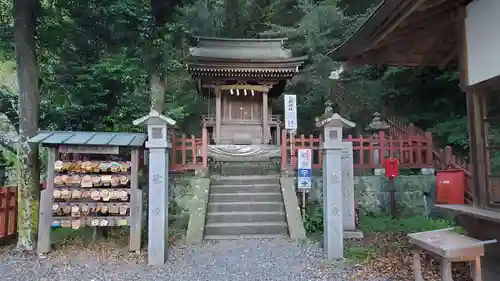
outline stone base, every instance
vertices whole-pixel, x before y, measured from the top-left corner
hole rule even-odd
[[[356,229],[354,230],[344,230],[343,235],[345,240],[346,239],[362,239],[364,236],[362,231]]]
[[[209,171],[209,169],[207,168],[199,168],[194,171],[195,177],[201,178],[205,178],[210,176]]]
[[[286,168],[281,170],[281,175],[285,177],[295,177],[296,173],[296,171],[294,169],[290,168]]]
[[[207,150],[208,154],[208,157],[212,158],[217,161],[234,161],[238,162],[245,161],[266,161],[272,158],[281,158],[281,146],[275,145],[266,145],[262,144],[260,145],[209,145]]]

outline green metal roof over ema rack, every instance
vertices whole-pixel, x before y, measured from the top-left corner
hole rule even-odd
[[[134,147],[142,147],[146,140],[147,136],[143,133],[108,132],[81,132],[59,131],[42,131],[27,141],[30,143],[38,143],[46,146],[65,145],[74,145],[105,146]]]

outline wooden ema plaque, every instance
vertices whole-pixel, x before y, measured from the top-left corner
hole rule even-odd
[[[110,226],[127,226],[130,206],[130,176],[131,163],[128,161],[63,161],[59,160],[54,163],[55,176],[52,196],[53,200],[52,211],[52,227],[63,227],[77,229],[83,226],[103,227]]]
[[[413,262],[413,268],[415,281],[424,281],[421,274],[420,251],[423,250],[429,252],[441,259],[441,281],[453,281],[451,267],[452,262],[471,262],[471,276],[474,281],[482,281],[480,257],[484,255],[484,245],[497,242],[496,240],[482,241],[478,240],[453,232],[453,228],[410,234],[409,235],[409,242],[414,246],[412,250]]]
[[[138,179],[140,150],[136,148],[131,149],[129,159],[115,154],[116,150],[111,147],[95,150],[95,147],[83,148],[79,146],[61,146],[62,151],[57,147],[48,147],[47,178],[47,187],[42,192],[41,197],[38,242],[38,253],[48,253],[51,249],[51,228],[67,228],[78,229],[84,227],[103,227],[130,226],[130,251],[140,251],[140,239],[142,208],[142,192],[138,186]],[[65,154],[73,150],[73,159],[68,159]],[[111,154],[105,156],[106,151]]]

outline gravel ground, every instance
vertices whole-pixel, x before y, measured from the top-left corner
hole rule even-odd
[[[326,263],[323,258],[323,252],[318,244],[308,243],[299,244],[291,242],[285,238],[280,239],[206,242],[202,245],[189,247],[178,246],[170,248],[168,264],[161,267],[150,267],[144,264],[144,256],[132,256],[124,251],[111,250],[105,247],[94,249],[70,248],[61,249],[43,259],[33,256],[5,254],[0,261],[0,274],[2,280],[37,281],[76,281],[80,280],[91,281],[128,281],[155,280],[195,281],[199,280],[230,281],[276,280],[299,281],[319,280],[340,281],[384,281],[388,280],[372,277],[365,279],[354,279],[350,278],[352,270],[343,262]]]

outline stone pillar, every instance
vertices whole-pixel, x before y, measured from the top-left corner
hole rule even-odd
[[[220,141],[221,133],[222,104],[221,97],[221,90],[217,85],[215,89],[216,99],[216,117],[215,134],[215,142],[217,143]]]
[[[169,176],[168,171],[168,148],[170,148],[167,138],[167,125],[175,125],[175,121],[158,113],[157,111],[152,110],[149,114],[139,119],[134,121],[134,125],[146,124],[148,132],[148,140],[145,145],[149,150],[149,166],[148,213],[148,265],[162,265],[167,261],[168,239],[168,200],[169,196],[168,191]]]
[[[342,194],[341,156],[342,152],[342,147],[339,145],[330,147],[326,145],[324,146],[323,171],[323,189],[324,233],[324,246],[327,259],[336,259],[343,258],[343,229]]]
[[[168,154],[167,147],[156,147],[146,143],[146,146],[149,150],[149,186],[148,203],[149,207],[148,212],[148,265],[162,265],[167,261],[168,238]]]
[[[262,115],[263,135],[263,139],[262,143],[267,144],[269,141],[269,134],[268,115],[268,95],[267,91],[263,91],[265,92],[262,92],[262,96],[263,106]]]
[[[356,227],[355,220],[355,205],[354,182],[354,172],[353,159],[352,155],[353,153],[353,149],[352,142],[343,142],[343,147],[341,159],[342,181],[342,199],[343,221],[343,230],[350,231],[354,231]]]
[[[343,212],[343,184],[342,161],[342,156],[345,146],[342,140],[342,129],[345,127],[353,128],[355,124],[343,118],[338,114],[333,114],[333,110],[331,106],[331,102],[327,102],[324,115],[320,118],[316,118],[316,126],[324,128],[323,153],[323,199],[324,221],[324,246],[327,259],[338,259],[343,258],[343,223],[344,219]]]

